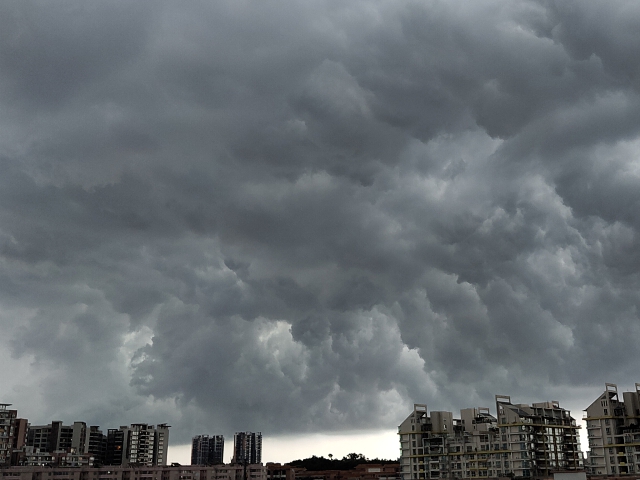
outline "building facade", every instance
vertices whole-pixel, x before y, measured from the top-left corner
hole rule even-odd
[[[218,435],[210,436],[208,435],[200,435],[193,437],[192,442],[191,465],[216,465],[224,463],[224,435]]]
[[[513,404],[508,396],[496,396],[496,416],[491,415],[488,408],[470,408],[462,410],[460,418],[454,418],[452,412],[440,411],[428,412],[425,404],[416,404],[413,411],[399,427],[401,454],[401,473],[403,480],[417,480],[439,478],[469,478],[514,476],[523,478],[546,476],[559,471],[582,471],[583,465],[578,434],[579,427],[568,411],[560,407],[558,402],[535,403],[531,405]]]
[[[640,383],[635,383],[635,392],[624,392],[620,400],[616,384],[606,383],[604,392],[585,410],[589,445],[586,464],[588,473],[595,475],[607,475],[611,476],[634,475],[640,475]]]
[[[84,466],[72,468],[68,467],[13,467],[2,471],[3,480],[49,480],[53,478],[57,480],[266,480],[266,468],[261,465],[249,465],[245,467],[241,465],[218,465],[216,466],[152,466],[126,467],[120,466],[88,467]]]
[[[283,465],[276,463],[266,463],[267,480],[400,480],[400,465],[394,462],[393,463],[377,464],[361,464],[350,470],[307,470],[301,467],[295,467],[288,465]]]
[[[65,425],[60,421],[54,421],[50,424],[46,425],[28,426],[26,445],[42,452],[69,451],[73,451],[79,453],[87,453],[88,444],[87,433],[87,428],[85,422],[76,422],[72,425]]]
[[[106,459],[107,441],[107,437],[98,426],[90,426],[88,432],[87,453],[94,455],[95,465],[100,466],[105,464]]]
[[[120,429],[108,429],[107,434],[107,438],[105,454],[105,465],[122,465],[125,459],[125,455],[128,437],[128,432],[125,426]]]
[[[105,465],[130,465],[161,466],[167,464],[167,460],[169,436],[169,426],[165,424],[151,425],[144,423],[137,423],[129,426],[122,426],[118,429],[109,429],[106,437]]]
[[[26,420],[17,418],[17,410],[10,409],[11,404],[0,404],[0,467],[5,467],[11,465],[13,449],[22,448],[26,439]]]
[[[259,464],[262,460],[262,436],[261,432],[237,432],[234,436],[234,453],[232,463],[237,464]]]

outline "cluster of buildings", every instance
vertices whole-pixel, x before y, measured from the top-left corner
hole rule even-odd
[[[192,438],[191,464],[204,466],[209,465],[219,465],[224,463],[223,459],[224,455],[224,435],[199,435]],[[234,435],[234,452],[231,464],[247,465],[262,463],[262,436],[261,432],[239,432]]]
[[[0,468],[13,467],[162,467],[167,465],[170,426],[166,424],[151,425],[144,423],[137,423],[104,432],[97,426],[91,426],[79,421],[67,426],[60,421],[54,421],[47,425],[30,425],[27,419],[19,418],[17,410],[10,408],[12,404],[0,404]],[[192,439],[191,465],[206,466],[224,465],[224,437],[220,435],[198,435]],[[262,462],[262,432],[237,432],[234,437],[234,453],[232,463],[239,465],[241,470],[247,465],[256,465]]]
[[[587,423],[589,450],[585,460],[580,447],[579,426],[568,410],[561,407],[557,401],[528,404],[514,404],[508,396],[496,395],[495,415],[487,408],[469,408],[461,410],[460,417],[454,418],[450,411],[428,411],[425,404],[415,404],[413,411],[399,427],[400,447],[400,466],[402,480],[499,478],[550,478],[552,474],[578,472],[593,476],[618,476],[637,475],[640,479],[640,384],[636,383],[634,392],[624,392],[621,400],[618,395],[617,385],[606,384],[604,393],[587,408],[584,419]]]
[[[30,425],[27,419],[19,418],[15,409],[10,409],[11,404],[0,404],[0,467],[17,466],[61,466],[66,467],[111,465],[116,466],[139,465],[143,466],[166,465],[169,439],[169,426],[165,424],[152,425],[139,423],[108,430],[105,434],[98,426],[87,426],[85,422],[75,422],[71,425],[65,425],[59,421],[54,421],[47,425]]]
[[[258,432],[239,432],[234,435],[234,452],[231,464],[224,464],[224,437],[220,435],[198,435],[192,439],[191,466],[167,465],[169,426],[165,424],[151,425],[141,423],[108,430],[105,435],[98,427],[79,422],[67,426],[56,420],[48,425],[32,426],[7,404],[0,404],[0,480],[406,480],[498,478],[545,479],[560,475],[629,478],[640,479],[640,383],[635,383],[635,391],[619,393],[616,385],[607,383],[604,391],[585,411],[589,448],[585,459],[580,447],[579,426],[571,414],[556,401],[527,404],[512,403],[510,396],[495,395],[495,413],[484,407],[462,409],[458,418],[448,411],[429,411],[425,404],[416,404],[408,417],[399,427],[400,449],[400,464],[378,465],[361,465],[347,473],[339,471],[309,472],[301,468],[272,464],[262,465],[262,434]]]

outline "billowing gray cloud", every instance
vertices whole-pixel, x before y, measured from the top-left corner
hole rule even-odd
[[[395,426],[415,401],[443,410],[490,404],[494,393],[508,393],[524,402],[556,398],[585,408],[605,380],[630,385],[637,370],[640,293],[639,203],[640,199],[640,7],[634,3],[578,2],[286,2],[146,3],[114,2],[89,6],[71,1],[60,4],[25,2],[2,5],[0,13],[0,317],[7,372],[5,396],[34,421],[82,419],[108,427],[135,421],[170,422],[178,442],[204,431],[213,433],[252,429],[272,434]]]

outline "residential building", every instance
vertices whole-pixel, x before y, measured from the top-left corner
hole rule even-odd
[[[17,414],[17,410],[8,409],[12,404],[0,404],[0,467],[8,466],[11,465],[11,455],[16,442],[18,442],[20,437],[19,432],[16,431]]]
[[[192,438],[192,444],[191,465],[215,465],[224,463],[224,435],[218,435],[210,436],[208,435],[199,435]]]
[[[137,424],[133,424],[128,428],[127,455],[128,464],[152,466],[154,464],[154,453],[156,450],[156,438],[154,426],[142,423]],[[123,429],[128,427],[120,427]]]
[[[123,461],[126,459],[125,454],[128,437],[128,432],[125,427],[121,427],[121,429],[108,429],[105,456],[105,465],[123,465]]]
[[[561,408],[558,401],[534,403],[530,406],[522,404],[511,405],[510,397],[497,395],[496,402],[501,438],[503,434],[507,433],[507,447],[511,452],[512,470],[516,476],[549,476],[551,472],[566,471],[580,471],[584,468],[578,433],[579,428],[568,410]]]
[[[31,446],[26,446],[19,451],[14,453],[14,457],[13,464],[19,466],[29,466],[33,467],[38,466],[51,466],[56,464],[56,457],[53,453],[46,451],[42,451],[38,448]]]
[[[169,435],[169,430],[170,426],[165,423],[156,425],[155,434],[155,442],[154,461],[154,465],[162,466],[167,464],[168,457]]]
[[[55,466],[51,467],[35,466],[13,467],[2,471],[3,480],[43,480],[53,478],[57,480],[266,480],[266,468],[261,465],[227,465],[205,466],[115,466],[93,467],[82,465],[76,467],[64,466]]]
[[[96,465],[104,465],[106,461],[107,441],[107,437],[98,426],[90,426],[88,432],[88,440],[87,453],[91,454],[94,458]]]
[[[232,463],[235,464],[257,464],[261,463],[262,442],[262,436],[261,432],[237,432],[234,436],[234,453]]]
[[[150,425],[143,423],[139,423],[128,426],[122,426],[118,429],[109,429],[107,435],[105,457],[105,465],[144,465],[149,466],[166,465],[168,452],[169,432],[170,427],[166,424]]]
[[[579,428],[569,411],[561,408],[557,402],[536,403],[529,405],[511,403],[510,397],[498,395],[496,399],[497,418],[491,415],[488,408],[464,408],[459,419],[454,418],[452,412],[440,411],[428,412],[426,404],[416,404],[413,411],[399,427],[401,454],[400,467],[403,480],[414,480],[440,478],[469,478],[511,476],[520,477],[533,477],[546,476],[555,471],[582,471],[582,459],[577,432]]]
[[[87,431],[85,422],[76,422],[72,425],[65,425],[60,421],[54,421],[48,425],[43,425],[29,426],[27,432],[27,440],[26,445],[43,452],[49,452],[62,451],[69,452],[73,451],[79,453],[86,453],[87,441]]]
[[[21,418],[15,418],[14,421],[14,434],[12,447],[11,460],[11,465],[17,465],[20,457],[20,452],[22,452],[26,445],[27,436],[28,428],[28,420]]]
[[[606,382],[604,392],[585,410],[589,445],[586,466],[588,473],[595,475],[607,475],[611,476],[636,475],[640,474],[640,383],[635,383],[635,392],[623,392],[620,400],[617,385]]]
[[[276,463],[266,463],[267,480],[400,480],[400,467],[397,462],[382,464],[359,464],[355,468],[348,470],[307,470],[301,467],[293,467],[289,465],[283,465]]]

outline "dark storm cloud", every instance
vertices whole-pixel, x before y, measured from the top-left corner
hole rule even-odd
[[[170,422],[180,442],[195,433],[254,429],[272,433],[394,426],[414,403],[426,401],[437,410],[490,404],[494,393],[506,393],[524,402],[553,398],[588,405],[574,396],[607,381],[630,383],[637,368],[632,361],[621,361],[610,371],[610,352],[623,352],[626,360],[638,357],[639,255],[637,209],[640,202],[639,9],[634,3],[576,2],[348,2],[297,3],[99,3],[89,7],[73,2],[8,4],[2,7],[0,58],[1,115],[0,300],[4,348],[11,348],[17,376],[10,379],[13,404],[42,398],[42,411],[25,413],[40,422],[63,416],[113,426],[129,421]]]

